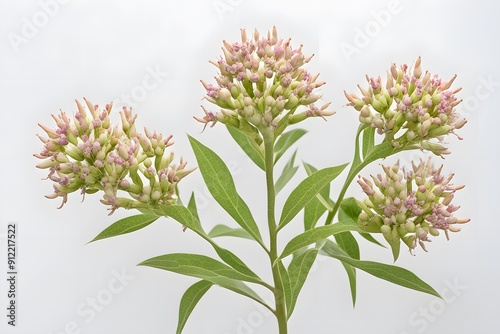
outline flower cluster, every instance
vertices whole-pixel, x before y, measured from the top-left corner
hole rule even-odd
[[[163,138],[161,134],[152,133],[145,129],[145,135],[137,133],[135,125],[136,115],[132,114],[132,109],[124,107],[120,113],[121,125],[112,126],[109,116],[112,108],[110,103],[103,110],[86,99],[86,107],[76,100],[78,111],[71,120],[64,112],[52,116],[57,126],[55,130],[39,124],[49,138],[39,137],[44,144],[42,151],[34,156],[44,160],[36,167],[49,170],[48,178],[54,182],[54,193],[45,197],[52,199],[62,197],[61,207],[66,203],[68,194],[80,190],[83,195],[103,191],[102,203],[109,206],[112,214],[118,207],[131,208],[146,208],[158,205],[168,205],[176,202],[175,188],[177,183],[193,170],[186,169],[186,162],[181,159],[180,164],[172,164],[174,156],[164,149],[173,144],[170,136]],[[118,197],[118,191],[124,191],[133,199]]]
[[[304,69],[303,65],[309,62],[313,55],[305,57],[302,51],[302,45],[297,49],[293,49],[289,40],[278,38],[275,26],[272,32],[268,32],[267,37],[261,37],[256,30],[252,39],[248,39],[245,29],[241,29],[241,42],[230,43],[224,40],[222,49],[224,55],[216,61],[210,61],[221,71],[215,79],[218,85],[214,85],[201,81],[206,91],[205,99],[221,108],[220,112],[213,113],[202,107],[205,113],[205,117],[194,117],[201,123],[214,125],[217,121],[240,129],[246,132],[253,132],[257,129],[274,128],[276,136],[280,134],[288,124],[293,124],[313,116],[325,117],[334,114],[326,110],[329,104],[318,107],[313,104],[321,97],[315,90],[325,83],[317,81],[319,74],[313,75]],[[308,106],[307,110],[296,114],[296,109],[300,106]]]
[[[406,64],[398,68],[394,63],[387,73],[387,80],[384,86],[381,78],[366,77],[369,87],[365,89],[358,85],[362,98],[350,93],[344,92],[351,106],[360,112],[359,121],[377,129],[378,134],[385,134],[385,141],[391,141],[394,147],[402,147],[410,145],[417,145],[422,149],[428,150],[439,156],[449,153],[446,147],[440,144],[443,140],[444,136],[463,126],[467,121],[458,115],[454,108],[462,101],[457,99],[455,95],[461,88],[451,90],[450,88],[456,76],[448,81],[442,81],[439,77],[428,72],[422,73],[421,64],[421,58],[419,57],[411,70]],[[436,138],[438,142],[430,140]]]
[[[362,211],[359,216],[358,223],[362,229],[368,232],[381,232],[392,247],[395,259],[399,252],[400,239],[408,246],[411,252],[418,244],[426,251],[424,241],[430,241],[429,235],[434,236],[439,235],[439,230],[443,231],[448,239],[448,231],[457,232],[461,229],[457,225],[466,223],[470,220],[457,218],[452,214],[460,208],[451,204],[455,192],[464,186],[455,186],[450,183],[453,173],[446,177],[441,175],[442,167],[435,169],[430,159],[426,162],[421,160],[419,165],[412,164],[413,170],[407,171],[397,165],[391,166],[382,166],[386,175],[371,176],[372,181],[366,178],[360,178],[358,182],[368,197],[362,202],[358,201]]]

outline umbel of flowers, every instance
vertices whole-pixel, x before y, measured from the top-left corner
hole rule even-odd
[[[426,251],[425,242],[431,241],[430,236],[438,236],[442,230],[448,239],[449,232],[460,232],[460,224],[467,223],[470,219],[456,218],[453,213],[461,207],[451,204],[455,192],[464,187],[451,185],[453,174],[446,176],[441,175],[442,167],[435,169],[430,159],[426,162],[422,161],[417,165],[413,163],[412,170],[408,171],[398,165],[391,166],[382,166],[385,174],[371,175],[371,180],[362,177],[357,181],[367,196],[364,201],[357,201],[362,210],[358,219],[359,227],[368,232],[382,233],[393,249],[394,260],[398,258],[400,239],[408,246],[411,252],[418,244]]]
[[[201,81],[206,91],[205,99],[219,107],[221,111],[211,112],[202,107],[205,113],[205,117],[194,117],[199,121],[206,124],[220,122],[239,129],[249,134],[255,134],[257,130],[274,129],[275,136],[281,134],[288,124],[297,123],[309,117],[317,116],[322,117],[332,115],[333,112],[325,111],[329,104],[318,107],[314,104],[321,96],[316,90],[326,82],[317,81],[319,74],[312,74],[303,68],[305,64],[309,62],[313,55],[305,56],[302,52],[302,45],[295,50],[292,46],[289,39],[278,38],[276,27],[265,36],[261,36],[256,29],[252,38],[248,38],[245,30],[241,29],[241,42],[230,43],[224,40],[222,49],[223,55],[216,61],[210,61],[219,69],[219,75],[215,77],[216,85]],[[297,113],[295,111],[301,106],[305,106],[307,110]]]
[[[457,99],[455,95],[462,88],[450,89],[456,76],[447,81],[443,81],[439,77],[428,72],[422,73],[420,56],[415,63],[412,69],[405,65],[397,67],[394,63],[387,72],[387,78],[384,85],[380,76],[376,78],[366,76],[368,87],[364,88],[358,85],[362,96],[345,92],[350,105],[359,111],[359,121],[377,129],[377,133],[385,135],[384,141],[390,141],[396,149],[414,144],[439,156],[450,153],[441,143],[444,136],[462,127],[467,121],[456,112],[455,107],[462,101]]]
[[[132,109],[124,107],[120,113],[121,125],[112,125],[109,117],[113,104],[109,104],[103,109],[85,99],[86,106],[76,100],[78,110],[71,119],[63,112],[52,116],[58,126],[54,129],[38,124],[46,133],[49,138],[38,136],[44,144],[42,151],[34,156],[43,160],[36,167],[49,170],[48,179],[54,182],[54,193],[45,197],[52,199],[62,197],[61,207],[66,203],[68,194],[80,190],[83,195],[103,191],[102,204],[109,205],[112,214],[118,207],[131,208],[152,208],[159,205],[168,205],[176,202],[175,187],[180,180],[193,170],[186,169],[186,162],[181,159],[179,164],[173,164],[174,154],[165,149],[173,144],[171,136],[163,137],[161,134],[144,129],[145,135],[136,132],[135,121],[138,116],[133,114]],[[129,194],[129,198],[119,196],[119,191]]]

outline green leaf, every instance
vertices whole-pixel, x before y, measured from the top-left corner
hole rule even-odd
[[[321,201],[317,198],[313,198],[304,208],[304,231],[314,228],[321,217],[327,210]],[[330,185],[328,185],[320,192],[324,192],[322,191]]]
[[[298,170],[298,166],[294,166],[294,163],[297,151],[296,150],[290,159],[284,167],[282,174],[280,176],[276,182],[275,186],[275,190],[276,194],[280,192],[285,185],[290,181],[297,171]]]
[[[194,218],[200,222],[202,221],[199,218],[196,201],[195,198],[194,192],[193,191],[189,200],[187,208],[190,211]]]
[[[353,235],[349,232],[343,232],[345,233],[341,233],[334,235],[336,241],[340,248],[341,248],[351,257],[355,259],[360,259],[360,255],[359,246],[356,240]]]
[[[354,200],[353,198],[347,198],[342,201],[339,212],[339,220],[345,222],[349,222],[352,224],[357,224],[358,217],[361,210]],[[350,232],[345,232],[334,236],[337,243],[349,256],[356,259],[360,259],[360,255],[359,246],[356,239],[354,237]]]
[[[151,214],[137,214],[139,215],[130,216],[119,220],[112,224],[104,230],[92,240],[88,243],[99,240],[116,236],[133,232],[143,228],[149,225],[155,221],[159,218],[157,215]]]
[[[375,244],[381,247],[386,248],[386,246],[382,244],[374,238],[371,234],[363,232],[364,233],[359,233],[361,236],[370,242]]]
[[[356,202],[356,200],[352,197],[350,197],[345,199],[341,202],[339,214],[339,220],[343,220],[347,218],[351,218],[352,220],[357,221],[360,214],[362,210]]]
[[[287,310],[289,310],[292,303],[292,298],[293,292],[289,274],[288,274],[287,270],[281,261],[279,261],[277,265],[278,265],[279,270],[283,286],[283,292],[285,296],[285,301]]]
[[[261,281],[258,275],[257,275],[239,258],[235,254],[228,250],[219,246],[215,243],[212,243],[212,245],[219,256],[225,263],[229,265],[234,269],[241,273],[250,277],[253,277],[258,280]]]
[[[375,128],[370,127],[366,127],[366,128],[363,132],[362,154],[364,160],[365,159],[368,151],[374,147],[375,143]]]
[[[223,261],[239,272],[258,279],[260,278],[254,273],[234,254],[228,250],[221,247],[214,242],[209,235],[206,234],[198,220],[189,209],[181,206],[167,206],[161,208],[164,214],[173,218],[182,224],[195,232],[210,243]],[[246,233],[247,237],[253,240],[253,239],[244,229],[242,233]],[[190,201],[190,203],[194,203],[194,201]]]
[[[304,230],[308,230],[315,227],[317,222],[320,218],[327,210],[332,209],[332,205],[330,205],[332,202],[329,197],[330,197],[330,184],[327,184],[304,208]],[[304,163],[304,167],[308,175],[310,175],[318,170],[310,164]]]
[[[191,210],[183,206],[177,205],[169,205],[167,206],[162,206],[157,209],[159,213],[165,216],[173,218],[184,226],[194,231],[203,236],[207,235],[206,234],[201,225],[199,221],[193,214]],[[190,209],[193,209],[192,205]]]
[[[441,298],[441,296],[430,286],[419,278],[409,270],[399,267],[371,261],[363,261],[350,258],[343,250],[332,242],[328,242],[323,246],[322,251],[328,255],[374,276],[392,283],[411,289],[433,295]]]
[[[213,228],[208,234],[209,237],[214,238],[224,236],[240,237],[241,238],[249,239],[253,240],[253,238],[248,232],[241,228],[232,228],[222,224],[219,224],[213,227]]]
[[[264,301],[251,289],[241,281],[253,282],[252,283],[262,284],[262,281],[252,276],[246,275],[210,257],[196,254],[175,253],[158,256],[144,261],[138,265],[152,267],[202,279],[213,283],[227,289],[248,297],[266,306]]]
[[[198,165],[204,180],[211,194],[226,212],[258,242],[262,243],[261,236],[257,225],[247,205],[237,192],[234,183],[233,179],[227,167],[220,157],[214,152],[189,135],[190,141],[198,163]]]
[[[333,202],[330,198],[330,184],[327,184],[316,196],[316,197],[325,208],[330,212],[333,208],[334,203]],[[317,169],[311,165],[306,163],[303,164],[308,176],[312,174],[317,171]]]
[[[340,207],[339,214],[339,220],[346,220],[349,218],[356,222],[357,222],[360,212],[361,214],[361,209],[354,198],[350,197],[343,200]],[[363,232],[358,233],[364,238],[370,242],[382,247],[387,248],[375,239],[370,233]]]
[[[380,158],[385,158],[393,154],[396,150],[390,142],[384,142],[382,143],[377,145],[373,147],[369,150],[366,153],[364,161],[367,161],[372,162]]]
[[[288,272],[291,290],[292,294],[290,300],[290,304],[287,304],[287,315],[289,319],[293,312],[298,296],[303,286],[311,268],[315,260],[319,250],[318,248],[314,248],[307,250],[300,255],[293,258],[288,268]]]
[[[187,289],[182,298],[180,303],[178,324],[176,334],[181,334],[184,327],[189,317],[199,301],[210,288],[214,283],[207,281],[203,280],[196,283]]]
[[[349,175],[355,168],[355,167],[361,164],[360,149],[360,137],[363,131],[363,130],[367,128],[367,125],[363,123],[359,125],[356,135],[355,140],[355,150],[353,159],[350,172]]]
[[[276,163],[286,151],[289,148],[298,140],[305,134],[308,132],[303,129],[295,129],[290,131],[289,131],[282,134],[277,141],[274,148],[275,156],[274,161],[275,165]]]
[[[327,238],[330,236],[340,233],[348,231],[359,231],[359,227],[349,224],[345,224],[341,222],[338,223],[324,226],[316,227],[302,233],[291,239],[285,247],[283,251],[278,260],[286,257],[290,255],[296,251],[302,248]]]
[[[397,229],[393,229],[392,238],[385,238],[386,240],[389,244],[390,245],[393,256],[394,262],[396,262],[398,258],[400,253],[400,249],[401,241],[399,236],[397,233]]]
[[[335,179],[344,169],[348,164],[338,166],[325,168],[312,174],[302,181],[290,194],[284,205],[278,228],[278,230],[282,228],[292,220],[324,187]]]
[[[354,307],[356,303],[357,286],[356,275],[356,271],[354,267],[344,262],[341,262],[348,276],[349,283],[350,287],[351,295],[352,302]]]
[[[252,276],[258,280],[260,278],[254,273],[234,254],[228,250],[221,247],[214,242],[211,238],[203,229],[199,221],[188,208],[181,206],[172,205],[174,206],[169,206],[161,207],[162,214],[173,218],[188,228],[192,230],[209,242],[223,261],[239,272],[249,276]],[[194,201],[190,201],[190,203],[194,203]]]
[[[265,172],[265,162],[263,152],[254,140],[243,132],[231,126],[226,126],[230,134],[236,142],[253,162],[261,169]]]
[[[134,184],[136,184],[142,188],[143,186],[143,182],[141,178],[138,173],[138,167],[133,167],[129,169],[129,174]]]

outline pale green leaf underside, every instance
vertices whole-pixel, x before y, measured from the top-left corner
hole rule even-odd
[[[208,234],[209,237],[213,238],[225,236],[229,236],[243,238],[253,240],[253,238],[248,232],[241,228],[232,228],[222,224],[219,224],[213,227],[213,228]]]

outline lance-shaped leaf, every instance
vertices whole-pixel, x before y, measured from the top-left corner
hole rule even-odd
[[[289,319],[293,311],[299,294],[303,286],[311,268],[315,260],[319,250],[318,248],[314,248],[307,250],[298,256],[293,258],[288,267],[289,282],[291,291],[290,301],[287,305],[287,315]]]
[[[346,232],[338,234],[334,236],[337,243],[349,256],[356,259],[360,259],[360,255],[359,246],[356,240],[353,235],[349,232]],[[341,206],[338,217],[340,221],[345,222],[356,225],[359,214],[361,210],[357,205],[353,199],[346,199],[342,201]],[[350,203],[354,201],[354,204]]]
[[[302,181],[291,193],[285,203],[283,209],[279,224],[278,229],[282,228],[292,220],[325,186],[333,181],[344,169],[349,164],[344,164],[339,166],[324,168],[312,174]]]
[[[173,218],[184,226],[194,231],[202,236],[206,234],[201,225],[199,221],[192,213],[189,209],[183,206],[177,205],[170,205],[168,206],[162,206],[157,209],[162,215]]]
[[[189,136],[190,141],[197,160],[200,171],[209,190],[213,197],[230,216],[257,241],[262,244],[261,236],[257,225],[247,205],[236,191],[233,179],[227,167],[220,157],[214,152],[193,138]]]
[[[287,270],[283,264],[281,260],[277,263],[283,286],[283,292],[285,296],[285,302],[287,310],[289,310],[290,306],[292,303],[292,297],[293,293],[292,284],[290,280],[290,277]]]
[[[327,184],[304,208],[304,230],[308,230],[315,227],[317,222],[320,218],[327,210],[332,208],[332,202],[330,198],[330,184]],[[304,163],[304,167],[308,175],[310,175],[318,170],[310,164]]]
[[[192,193],[189,200],[187,208],[189,208],[188,209],[196,220],[197,220],[201,223],[198,212],[197,207],[194,191]]]
[[[159,218],[157,215],[150,213],[140,214],[132,216],[127,217],[119,220],[112,224],[104,230],[92,240],[89,242],[93,242],[99,240],[116,236],[133,232],[143,228],[149,225],[155,221]]]
[[[306,231],[302,233],[291,239],[285,247],[283,251],[278,260],[286,257],[306,246],[313,244],[329,237],[336,234],[349,231],[359,231],[359,227],[349,224],[345,224],[339,221],[339,223],[323,226],[317,227]]]
[[[253,240],[252,236],[246,231],[244,229],[240,228],[232,228],[222,224],[219,224],[213,227],[213,228],[208,234],[209,237],[214,238],[223,236],[227,236],[238,237]]]
[[[210,257],[196,254],[175,253],[158,256],[144,261],[138,265],[152,267],[202,279],[250,298],[266,306],[264,301],[250,288],[241,281],[244,281],[259,284],[264,284],[261,280],[252,276],[244,274]]]
[[[433,295],[441,298],[441,296],[430,286],[409,270],[399,267],[371,261],[365,261],[353,259],[346,254],[343,250],[332,242],[327,242],[321,250],[329,256],[337,259],[374,276],[392,283],[411,289]]]
[[[230,134],[236,142],[253,162],[261,169],[265,172],[265,162],[263,152],[254,140],[243,132],[231,126],[226,126]]]
[[[367,161],[372,162],[380,158],[385,158],[393,154],[396,150],[390,142],[384,142],[375,146],[374,146],[366,152],[365,159],[364,158],[365,163]]]
[[[365,159],[367,154],[375,145],[375,128],[370,127],[366,127],[363,131],[362,138],[362,153],[363,159]]]
[[[203,229],[198,219],[191,213],[194,209],[192,201],[191,210],[185,207],[175,205],[162,207],[161,210],[164,215],[171,217],[195,232],[210,243],[222,260],[241,273],[255,278],[260,280],[258,276],[252,271],[248,267],[245,263],[234,254],[228,250],[221,247],[210,238]]]
[[[214,283],[207,281],[203,280],[196,283],[187,289],[182,298],[180,303],[179,312],[178,324],[176,334],[181,334],[184,327],[189,317],[199,301],[210,288]]]
[[[288,149],[298,140],[305,134],[308,132],[303,129],[295,129],[290,131],[283,133],[278,139],[274,147],[274,151],[275,155],[274,162],[275,164]]]
[[[294,166],[295,161],[295,157],[297,152],[296,150],[290,159],[284,167],[282,172],[277,181],[276,180],[275,188],[276,194],[280,192],[283,187],[290,181],[297,171],[298,170],[298,166]]]
[[[349,283],[350,287],[352,303],[354,308],[356,303],[357,287],[356,275],[356,271],[354,267],[344,262],[341,262],[348,276]]]

